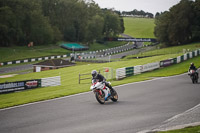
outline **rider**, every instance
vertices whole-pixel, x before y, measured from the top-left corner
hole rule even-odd
[[[94,70],[91,72],[93,78],[91,79],[94,80],[98,80],[100,82],[106,83],[104,84],[109,88],[110,88],[111,91],[113,91],[113,89],[111,85],[107,82],[106,81],[106,80],[103,75],[102,75],[96,72],[98,71]],[[106,93],[105,100],[107,100],[107,98],[111,95],[108,90],[105,91],[108,91],[104,93]]]
[[[190,66],[189,70],[187,71],[194,70],[195,71],[198,77],[199,77],[198,74],[197,69],[194,64],[195,63],[191,63]]]

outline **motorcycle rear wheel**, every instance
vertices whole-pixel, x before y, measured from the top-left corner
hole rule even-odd
[[[100,95],[98,91],[97,93],[96,91],[95,96],[97,100],[100,104],[104,104],[105,102],[105,95],[103,91],[102,90],[102,95]]]

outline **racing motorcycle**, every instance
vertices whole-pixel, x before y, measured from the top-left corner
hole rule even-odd
[[[189,74],[191,79],[194,85],[195,82],[196,83],[198,83],[198,76],[196,71],[194,70],[190,70],[188,76]]]
[[[93,79],[92,84],[90,88],[94,93],[97,101],[101,104],[103,104],[110,99],[114,102],[117,102],[118,98],[118,94],[117,93],[113,88],[113,90],[109,90],[111,89],[107,87],[106,86],[104,82],[99,82],[94,80]],[[112,95],[108,96],[107,100],[105,100],[105,89],[107,89],[107,91]],[[111,84],[110,82],[107,83]]]

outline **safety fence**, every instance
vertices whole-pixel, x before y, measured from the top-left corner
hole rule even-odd
[[[57,55],[55,56],[49,56],[34,58],[30,58],[22,60],[18,60],[7,62],[0,63],[0,66],[9,65],[13,64],[17,64],[31,62],[39,61],[52,59],[65,58],[70,55]]]
[[[57,86],[61,85],[61,80],[60,76],[55,76],[57,77],[52,77],[37,79],[27,80],[23,81],[9,82],[1,83],[0,86],[0,94],[3,93],[8,93],[18,91],[22,91],[24,90],[37,88],[42,87],[53,86]]]
[[[187,53],[181,56],[178,56],[178,57],[165,60],[163,60],[158,62],[150,63],[144,65],[140,65],[131,67],[127,67],[121,68],[116,69],[116,78],[117,80],[122,79],[126,77],[135,75],[140,74],[144,72],[151,71],[157,69],[161,67],[165,67],[182,62],[186,60],[200,55],[200,49],[196,50],[192,52]]]
[[[77,53],[71,53],[70,57],[71,56],[75,56],[76,59],[82,59],[80,60],[84,59],[82,60],[88,59],[92,59],[96,58],[103,57],[110,55],[119,53],[123,52],[136,48],[136,45],[134,44],[128,44],[130,43],[126,44],[122,46],[112,48],[106,49],[95,51],[85,52],[79,53],[75,52]]]
[[[75,56],[76,59],[82,60],[89,59],[93,59],[98,57],[102,57],[110,55],[119,53],[127,51],[135,48],[135,45],[133,44],[128,44],[130,43],[126,44],[122,46],[106,49],[94,51],[85,52],[79,53],[77,52],[69,54],[63,55],[48,56],[35,58],[31,58],[20,60],[11,61],[7,62],[0,62],[0,66],[10,65],[13,64],[17,64],[31,62],[46,60],[53,59],[64,58]]]

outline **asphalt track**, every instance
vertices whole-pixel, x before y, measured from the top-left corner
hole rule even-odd
[[[96,100],[93,93],[90,92],[82,94],[41,102],[21,106],[2,110],[0,110],[0,132],[3,133],[134,133],[139,131],[152,129],[159,126],[165,121],[176,115],[184,112],[192,108],[200,103],[200,84],[194,84],[193,85],[187,74],[172,77],[155,79],[150,81],[129,84],[115,87],[119,96],[119,101],[115,103],[109,101],[104,105],[100,105]]]

